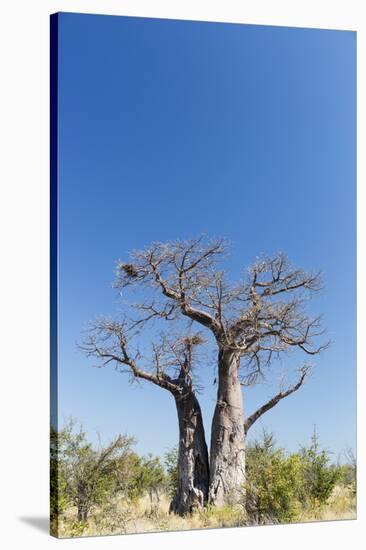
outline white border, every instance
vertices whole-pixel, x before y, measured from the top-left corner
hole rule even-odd
[[[49,14],[56,11],[70,11],[185,19],[357,30],[358,34],[358,233],[358,281],[366,281],[365,259],[360,250],[365,249],[365,193],[364,189],[365,163],[361,153],[365,148],[365,111],[362,99],[366,97],[365,82],[365,19],[362,12],[363,1],[313,0],[289,1],[181,0],[113,0],[14,1],[3,4],[0,22],[1,82],[0,93],[1,149],[0,178],[1,292],[1,376],[0,417],[2,422],[0,458],[2,478],[0,496],[1,542],[5,548],[36,548],[40,550],[56,544],[99,547],[122,545],[125,549],[145,547],[167,549],[174,545],[177,549],[202,544],[216,548],[238,544],[244,547],[293,549],[330,547],[334,550],[360,546],[366,517],[365,482],[366,441],[365,434],[365,347],[365,285],[358,284],[358,416],[359,508],[357,521],[271,527],[186,532],[57,541],[18,518],[25,517],[45,517],[48,512],[48,260],[48,59]]]

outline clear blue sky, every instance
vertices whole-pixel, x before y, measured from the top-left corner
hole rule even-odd
[[[152,241],[190,238],[202,234],[227,237],[232,243],[229,270],[234,278],[260,254],[284,250],[295,264],[307,269],[322,269],[327,290],[313,301],[312,310],[323,314],[333,346],[316,361],[316,369],[303,390],[283,401],[254,426],[252,437],[264,426],[274,431],[278,442],[291,451],[309,439],[315,423],[323,445],[337,455],[347,446],[355,447],[355,64],[356,34],[352,32],[66,14],[60,14],[59,87],[59,420],[73,414],[93,437],[97,429],[105,442],[121,431],[138,437],[138,452],[161,454],[178,441],[174,402],[168,393],[150,385],[130,386],[127,377],[110,369],[95,369],[76,347],[87,322],[102,314],[113,314],[117,309],[117,296],[112,287],[116,259],[126,258],[128,250],[144,247]],[[208,439],[211,416],[216,401],[211,369],[200,374],[206,385],[201,401]],[[259,386],[246,392],[245,409],[249,414],[279,389],[275,377],[272,385]]]

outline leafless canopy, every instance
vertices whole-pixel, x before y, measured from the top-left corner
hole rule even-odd
[[[209,241],[202,237],[194,240],[154,244],[145,250],[132,252],[129,262],[119,262],[115,286],[124,294],[126,288],[141,286],[149,297],[142,303],[136,305],[138,316],[133,323],[134,328],[156,318],[172,320],[182,316],[209,329],[214,335],[220,350],[229,350],[240,356],[244,380],[248,383],[254,382],[264,367],[270,365],[273,359],[281,353],[296,349],[310,356],[318,354],[328,346],[328,342],[317,343],[318,339],[324,332],[321,327],[321,317],[309,317],[305,310],[306,301],[312,293],[321,290],[320,272],[308,272],[292,267],[284,254],[279,253],[272,257],[261,258],[246,272],[239,284],[230,284],[224,272],[217,269],[218,261],[226,254],[227,244],[221,239]]]
[[[185,336],[173,337],[166,331],[151,343],[151,355],[142,354],[135,344],[146,325],[154,321],[178,321],[183,319],[211,331],[220,352],[229,352],[239,359],[241,384],[253,385],[275,359],[287,352],[298,350],[309,356],[317,355],[328,346],[328,342],[317,342],[323,334],[320,316],[310,317],[306,312],[306,304],[310,296],[321,289],[320,273],[307,272],[293,267],[282,253],[259,259],[244,274],[241,281],[236,284],[229,282],[224,271],[218,269],[218,263],[226,255],[227,245],[222,239],[208,240],[202,237],[195,240],[154,244],[145,250],[133,252],[128,262],[118,262],[115,285],[125,299],[128,289],[140,289],[137,304],[128,303],[133,313],[119,321],[103,318],[94,323],[82,347],[87,355],[97,358],[99,367],[112,364],[120,371],[129,373],[133,380],[140,379],[149,381],[169,391],[177,398],[193,390],[194,364],[197,358],[197,347],[204,342],[200,333],[185,332]],[[245,420],[245,432],[265,412],[302,386],[309,372],[310,366],[305,362],[300,369],[298,381],[276,395]]]
[[[119,371],[129,373],[133,379],[146,380],[169,391],[176,397],[183,396],[185,391],[192,391],[193,387],[192,369],[196,355],[196,347],[203,343],[203,339],[199,333],[175,338],[169,337],[165,334],[161,334],[158,343],[153,343],[151,353],[147,360],[138,350],[133,348],[133,342],[136,332],[131,333],[131,322],[125,320],[121,322],[102,318],[92,326],[84,343],[80,346],[87,356],[97,358],[99,366],[106,366],[112,363]],[[136,326],[133,321],[132,326]]]

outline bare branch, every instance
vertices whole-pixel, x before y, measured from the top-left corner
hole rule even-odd
[[[206,242],[202,237],[195,240],[170,243],[156,243],[146,250],[133,252],[130,263],[119,262],[117,272],[116,288],[123,289],[132,285],[141,284],[150,285],[153,289],[160,290],[161,295],[177,306],[183,315],[211,330],[217,336],[220,330],[219,324],[209,310],[214,308],[212,303],[201,308],[199,304],[204,304],[207,294],[206,290],[214,279],[215,275],[214,267],[217,258],[225,252],[225,246],[222,239]]]
[[[281,253],[271,258],[267,257],[256,262],[249,270],[247,280],[238,286],[228,285],[222,272],[216,270],[216,262],[226,250],[224,240],[207,241],[201,237],[195,240],[169,243],[158,243],[145,250],[133,252],[130,263],[119,263],[116,286],[121,289],[138,284],[151,287],[159,295],[149,302],[135,306],[142,315],[136,322],[136,326],[157,318],[169,320],[175,319],[180,314],[209,329],[214,335],[221,349],[227,349],[239,354],[244,366],[256,362],[260,371],[261,364],[267,364],[280,353],[296,348],[309,355],[316,355],[328,347],[329,342],[316,344],[315,339],[323,334],[320,329],[320,317],[311,320],[304,312],[305,294],[321,290],[320,273],[308,273],[290,265],[285,255]],[[279,300],[286,295],[286,301]]]
[[[130,304],[134,316],[123,324],[123,330],[115,325],[104,326],[104,337],[109,334],[110,339],[107,346],[99,339],[89,341],[89,354],[99,357],[102,365],[114,364],[125,369],[136,378],[143,378],[158,384],[172,384],[175,378],[172,374],[175,349],[161,343],[153,345],[153,353],[146,368],[140,354],[131,352],[131,341],[148,323],[177,322],[185,318],[210,330],[214,335],[219,351],[228,351],[236,356],[242,383],[251,385],[264,376],[265,369],[282,355],[297,350],[311,356],[319,354],[329,346],[329,342],[323,341],[322,317],[310,317],[306,310],[308,298],[322,288],[320,273],[306,271],[293,267],[283,253],[260,259],[249,270],[244,280],[235,285],[228,282],[223,271],[218,271],[217,264],[225,252],[226,246],[222,239],[211,240],[201,237],[193,240],[153,244],[146,249],[133,252],[127,262],[119,262],[115,286],[123,295],[129,289],[144,290],[143,300]],[[183,358],[182,350],[177,343],[178,357]],[[179,363],[175,357],[175,370]]]
[[[143,379],[151,382],[174,393],[179,391],[178,387],[170,377],[169,375],[159,368],[160,355],[155,355],[154,359],[155,363],[155,372],[148,371],[138,366],[137,361],[140,356],[139,351],[133,356],[129,353],[127,333],[129,328],[125,321],[121,323],[103,319],[94,324],[90,332],[88,337],[80,347],[88,357],[96,357],[99,361],[99,366],[106,366],[113,361],[117,367],[127,367],[127,371],[136,378]]]
[[[80,347],[85,354],[90,357],[96,357],[98,361],[98,366],[104,367],[112,363],[122,372],[128,372],[133,378],[146,380],[169,391],[176,396],[187,390],[193,391],[192,367],[195,356],[194,349],[205,341],[199,333],[174,339],[161,334],[159,343],[152,343],[152,354],[148,361],[150,365],[149,371],[140,365],[142,358],[140,352],[131,353],[130,344],[134,335],[130,332],[131,326],[128,321],[118,322],[106,319],[101,319],[92,326],[84,343]],[[173,374],[167,374],[169,370]]]
[[[232,320],[227,331],[232,349],[238,351],[243,359],[243,366],[256,362],[260,373],[261,364],[267,364],[280,353],[288,351],[292,348],[297,348],[309,355],[317,355],[331,344],[327,341],[317,345],[314,340],[325,333],[321,328],[321,317],[310,318],[305,312],[306,293],[318,291],[322,288],[319,273],[307,273],[302,270],[293,268],[282,253],[276,256],[259,261],[250,268],[248,280],[241,286],[241,293],[237,292],[236,302],[246,304],[237,317]],[[279,300],[287,293],[286,301]]]
[[[276,405],[283,399],[297,391],[303,384],[310,370],[310,366],[304,365],[300,370],[300,377],[298,381],[295,385],[290,386],[286,391],[281,391],[278,393],[251,415],[247,418],[244,424],[245,433],[246,435],[250,428],[263,414],[271,409]]]

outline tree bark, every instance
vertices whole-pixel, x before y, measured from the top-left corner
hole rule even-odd
[[[200,406],[192,390],[188,390],[183,395],[175,396],[179,425],[178,477],[178,488],[170,506],[170,511],[182,516],[192,512],[195,508],[199,508],[205,505],[208,499],[209,479],[209,465],[208,454],[201,411]]]
[[[245,477],[245,439],[242,396],[240,382],[238,377],[239,357],[231,351],[220,351],[218,369],[218,390],[217,401],[212,424],[210,462],[210,479],[209,502],[217,506],[221,506],[227,503],[232,504],[238,503],[243,497]]]

